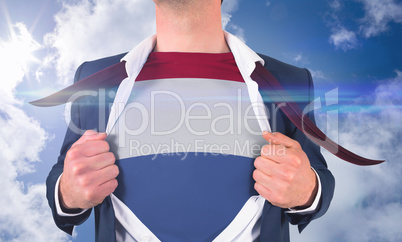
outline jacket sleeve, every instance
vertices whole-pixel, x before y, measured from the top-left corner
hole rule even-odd
[[[327,164],[325,160],[320,151],[320,147],[310,140],[303,132],[298,129],[294,133],[291,138],[292,138],[298,141],[302,147],[303,151],[307,154],[311,165],[315,170],[319,176],[322,188],[320,201],[315,211],[305,214],[292,214],[286,213],[286,216],[291,224],[298,225],[299,233],[314,219],[318,218],[324,214],[328,209],[333,196],[335,186],[335,182],[334,178],[332,174],[328,169]],[[306,70],[308,77],[309,89],[309,101],[313,103],[314,97],[314,88],[312,78],[310,72]],[[315,124],[314,111],[310,111],[306,114]]]
[[[55,194],[56,184],[59,177],[62,174],[64,165],[64,160],[67,152],[75,141],[77,141],[81,136],[83,132],[77,132],[77,129],[71,129],[72,125],[76,127],[80,128],[80,106],[79,101],[72,102],[71,111],[71,119],[68,127],[66,133],[64,141],[62,145],[58,159],[56,164],[52,168],[47,178],[46,183],[47,191],[46,195],[48,200],[49,205],[52,211],[54,221],[59,228],[67,233],[72,234],[74,226],[81,224],[90,216],[91,210],[89,210],[82,214],[77,216],[67,217],[63,216],[59,216],[56,210],[55,199]],[[80,74],[82,70],[85,63],[78,68],[73,82],[77,82],[80,78]]]

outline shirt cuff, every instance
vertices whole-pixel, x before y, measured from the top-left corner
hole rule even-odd
[[[318,189],[317,194],[311,206],[307,208],[299,210],[290,208],[286,211],[285,211],[286,213],[295,214],[305,214],[314,212],[317,208],[319,202],[321,198],[321,185],[320,178],[318,174],[312,166],[311,169],[315,172],[318,183]]]
[[[89,209],[85,209],[78,213],[67,213],[62,210],[59,199],[59,187],[60,179],[62,175],[63,174],[61,174],[58,179],[56,183],[55,190],[55,204],[57,213],[59,216],[70,217],[78,216],[86,212]]]

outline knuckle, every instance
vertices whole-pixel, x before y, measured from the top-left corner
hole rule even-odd
[[[296,165],[299,166],[303,163],[302,162],[301,158],[297,155],[295,154],[293,159]]]
[[[288,170],[288,171],[285,172],[284,176],[287,181],[293,181],[295,177],[295,176],[294,172]]]
[[[110,147],[107,141],[102,140],[101,142],[102,146],[102,147],[104,150],[109,151],[110,149]]]
[[[119,175],[120,171],[119,172],[119,167],[116,165],[114,165],[115,169],[115,173],[114,173],[116,177]]]
[[[253,174],[252,175],[253,179],[256,180],[257,180],[257,173],[256,175],[257,171],[258,170],[254,170]]]
[[[95,200],[96,199],[95,195],[91,189],[85,189],[83,193],[83,196],[84,200],[88,201],[92,201],[91,202]]]
[[[116,159],[114,154],[112,152],[108,152],[107,154],[108,156],[108,160],[109,160],[114,163]]]
[[[299,156],[298,157],[297,153],[291,152],[293,153],[289,153],[288,156],[291,160],[293,165],[296,166],[296,167],[301,165],[301,160]]]
[[[73,147],[69,149],[66,154],[66,158],[67,162],[70,161],[77,159],[80,155],[79,154],[79,149],[75,148],[77,147]]]
[[[74,176],[78,176],[81,172],[82,168],[82,165],[79,163],[78,162],[74,163],[71,167],[71,172]]]
[[[258,170],[254,170],[253,174],[253,178],[255,181],[259,181],[261,176],[259,175],[261,175],[259,171]]]
[[[302,165],[302,160],[298,157],[296,158],[295,159],[295,166],[298,170]]]
[[[86,189],[86,188],[89,184],[89,180],[85,177],[78,177],[77,180],[79,186],[85,189]]]
[[[112,165],[110,169],[110,173],[112,177],[117,177],[119,174],[119,169],[117,165]]]
[[[260,156],[256,158],[254,162],[254,166],[257,168],[260,168],[263,164],[263,157]]]

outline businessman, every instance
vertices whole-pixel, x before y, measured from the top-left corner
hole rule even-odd
[[[71,108],[71,120],[57,163],[52,169],[47,180],[47,196],[57,226],[71,235],[73,227],[85,222],[93,209],[95,211],[96,241],[289,241],[289,223],[297,224],[300,232],[314,219],[323,215],[328,209],[334,190],[334,179],[327,166],[318,146],[308,139],[278,108],[273,102],[262,97],[252,76],[258,62],[271,72],[285,88],[296,90],[302,101],[298,104],[303,108],[314,99],[312,78],[309,72],[254,52],[234,36],[221,29],[221,0],[155,0],[157,33],[145,40],[128,53],[84,63],[76,71],[75,82],[116,63],[124,60],[127,77],[119,85],[99,90],[97,94],[76,100]],[[311,111],[307,116],[314,122],[314,116]]]

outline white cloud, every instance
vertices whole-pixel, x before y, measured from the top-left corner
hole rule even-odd
[[[228,25],[231,19],[232,15],[226,12],[222,12],[222,28],[226,30],[226,28]]]
[[[358,45],[358,41],[355,32],[351,31],[348,30],[343,27],[339,27],[341,28],[334,29],[333,32],[330,37],[330,43],[334,44],[336,48],[339,48],[344,50],[344,51],[356,48]]]
[[[344,51],[356,48],[358,45],[358,37],[369,38],[380,34],[388,30],[391,22],[399,24],[402,24],[402,3],[400,3],[395,0],[354,0],[363,4],[364,17],[356,17],[348,19],[354,21],[359,26],[352,30],[348,30],[339,16],[353,16],[353,14],[347,13],[348,9],[345,9],[339,0],[334,0],[329,3],[331,10],[326,16],[330,18],[329,19],[327,24],[331,29],[330,43],[332,43],[337,48],[343,49]]]
[[[339,0],[335,0],[329,3],[330,7],[334,10],[339,10],[341,6],[341,2],[340,4]]]
[[[323,71],[309,68],[310,64],[309,57],[302,54],[304,53],[300,52],[298,53],[285,53],[284,56],[285,60],[287,60],[287,62],[294,65],[304,67],[302,66],[307,67],[311,75],[314,80],[321,79],[326,79],[326,77]]]
[[[378,35],[384,31],[388,30],[388,26],[390,22],[394,22],[402,25],[402,3],[399,3],[394,0],[358,0],[363,3],[365,11],[365,15],[362,20],[363,24],[360,28],[363,33],[364,37],[368,38],[374,36]]]
[[[336,187],[334,199],[327,214],[315,221],[300,235],[292,228],[293,241],[357,241],[361,242],[378,241],[402,241],[402,232],[399,221],[402,214],[402,184],[400,179],[402,172],[402,151],[399,147],[401,143],[402,131],[402,111],[400,107],[402,103],[402,76],[398,75],[395,79],[382,81],[378,87],[371,93],[357,100],[354,104],[361,104],[364,108],[367,103],[371,104],[372,108],[365,108],[363,112],[351,113],[339,122],[339,140],[342,145],[363,156],[374,159],[387,159],[386,163],[377,166],[359,167],[344,162],[325,151],[323,153],[336,179]],[[322,118],[319,114],[317,121],[320,127],[324,126]],[[337,135],[331,131],[327,131],[330,137]]]
[[[395,71],[396,75],[397,73],[397,78],[400,79],[402,79],[402,71],[396,70]]]
[[[329,40],[330,43],[334,45],[336,49],[341,49],[345,51],[352,49],[358,48],[358,40],[357,35],[355,31],[349,30],[343,25],[341,19],[338,17],[343,14],[344,14],[340,0],[334,0],[328,3],[332,11],[327,13],[328,21],[327,19],[327,24],[331,29],[331,34]]]
[[[229,13],[234,12],[238,9],[239,1],[240,0],[224,0],[222,6],[222,12],[225,13]]]
[[[315,70],[309,69],[310,73],[311,73],[312,77],[314,80],[321,79],[326,79],[325,74],[320,70]]]
[[[230,23],[232,24],[229,24],[229,30],[238,38],[245,43],[246,43],[247,40],[245,36],[244,29],[239,26],[235,24]]]
[[[222,12],[222,25],[223,29],[233,34],[244,42],[246,42],[245,34],[244,33],[244,29],[237,25],[231,22],[232,13],[238,10],[238,4],[239,0],[225,0],[222,5],[221,14]]]
[[[293,60],[296,62],[298,62],[302,60],[303,58],[301,53],[300,53],[296,55]]]
[[[82,0],[78,1],[62,1],[63,5],[62,10],[55,15],[56,26],[54,31],[45,36],[45,41],[46,45],[54,50],[50,59],[55,63],[58,75],[62,83],[71,82],[76,69],[82,62],[129,51],[142,40],[156,32],[155,27],[154,3],[149,0],[97,0],[93,1],[87,0]]]
[[[35,171],[35,164],[39,159],[39,153],[44,149],[48,134],[41,128],[39,123],[22,110],[22,101],[15,98],[15,91],[18,84],[22,82],[25,75],[28,71],[27,66],[28,62],[34,60],[30,52],[40,47],[32,37],[24,24],[19,23],[10,27],[11,33],[10,40],[0,40],[0,155],[1,159],[0,166],[0,189],[3,193],[0,197],[0,240],[11,241],[65,241],[66,237],[54,224],[45,196],[45,184],[28,185],[18,180],[18,176]]]
[[[298,66],[308,66],[311,64],[309,60],[309,56],[304,55],[302,52],[295,52],[291,53],[285,53],[283,54],[284,58],[288,63]]]

